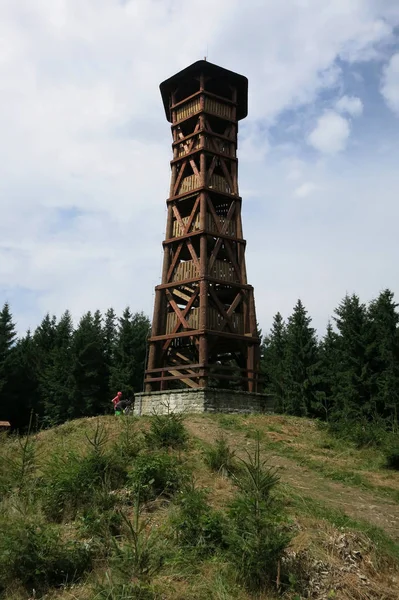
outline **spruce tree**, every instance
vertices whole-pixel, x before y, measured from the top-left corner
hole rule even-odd
[[[318,349],[318,344],[315,331],[310,325],[311,319],[301,301],[299,299],[294,308],[293,314],[289,317],[287,328],[286,347],[285,373],[287,384],[287,411],[298,416],[312,416],[315,411],[315,404],[317,404],[317,393],[320,388],[321,377],[320,370],[320,361]]]
[[[17,409],[15,405],[15,397],[12,390],[16,374],[15,353],[16,331],[9,305],[6,301],[0,313],[0,418],[3,420],[9,420],[14,428],[17,413]]]
[[[119,320],[114,363],[111,372],[110,386],[114,393],[121,390],[126,397],[135,392],[141,391],[143,386],[145,363],[147,341],[150,329],[150,323],[148,318],[142,313],[136,313],[132,315],[129,308],[125,308],[122,316]]]
[[[285,370],[287,341],[286,325],[281,314],[278,312],[274,317],[272,327],[269,335],[264,338],[261,350],[262,355],[261,360],[261,372],[265,379],[265,391],[269,394],[273,396],[275,410],[278,412],[286,412],[287,408],[286,403],[286,387],[287,383]]]
[[[116,341],[117,337],[117,329],[116,322],[117,318],[114,310],[111,308],[106,311],[104,321],[103,329],[104,351],[104,358],[106,367],[107,387],[107,391],[108,397],[113,394],[110,388],[110,381],[112,370],[114,365]]]
[[[52,359],[52,352],[55,344],[56,328],[57,321],[55,316],[50,317],[48,312],[41,323],[34,332],[32,340],[34,351],[34,362],[35,376],[38,382],[38,396],[36,409],[39,419],[44,418],[45,414],[44,398],[46,395],[46,389],[47,383],[46,379],[49,366]]]
[[[82,317],[73,337],[73,354],[74,366],[73,371],[76,389],[75,407],[76,415],[85,415],[90,416],[98,414],[104,411],[107,392],[106,366],[104,348],[104,342],[101,313],[97,310],[93,317],[90,311]]]
[[[368,314],[370,331],[369,338],[370,342],[369,354],[372,373],[371,377],[372,381],[372,406],[371,410],[373,418],[382,418],[387,420],[396,431],[398,426],[399,398],[399,315],[397,309],[398,305],[394,301],[394,294],[387,289],[380,293],[377,299],[370,303]]]
[[[336,376],[338,368],[338,351],[337,344],[338,336],[334,331],[330,321],[327,326],[327,331],[319,346],[320,350],[320,388],[316,394],[315,409],[316,415],[324,420],[328,421],[331,414],[334,410],[335,395],[337,387]]]
[[[28,330],[27,335],[17,341],[15,345],[13,362],[14,366],[13,373],[13,377],[10,381],[7,397],[12,400],[12,404],[15,410],[12,418],[14,426],[20,430],[24,430],[29,426],[32,416],[34,424],[38,424],[40,401],[40,397],[39,382],[37,376],[35,347],[32,334]]]
[[[336,316],[334,318],[338,331],[337,347],[338,353],[336,401],[334,411],[336,418],[345,420],[369,418],[371,413],[371,373],[369,361],[369,323],[366,306],[360,302],[359,297],[354,294],[345,297],[335,311]]]
[[[49,344],[49,355],[45,362],[45,366],[42,378],[42,396],[45,408],[45,419],[48,424],[57,424],[76,417],[77,413],[75,408],[76,388],[73,372],[72,337],[73,333],[73,325],[70,313],[67,310],[62,316],[59,322],[55,325],[54,336],[54,340],[51,346]]]

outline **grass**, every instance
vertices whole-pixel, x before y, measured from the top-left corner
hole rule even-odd
[[[399,563],[399,544],[390,538],[382,529],[367,522],[351,518],[342,511],[331,507],[326,503],[318,501],[311,497],[304,495],[300,495],[287,486],[284,495],[294,515],[300,514],[309,516],[314,519],[326,521],[335,527],[341,529],[358,531],[365,535],[371,540],[374,545],[376,553],[391,558],[394,563]]]
[[[281,569],[280,590],[286,600],[299,600],[307,586],[303,575],[317,560],[338,579],[335,571],[347,563],[330,549],[331,540],[350,532],[363,537],[368,554],[358,566],[374,590],[399,576],[399,544],[390,531],[385,499],[398,499],[399,473],[384,468],[384,455],[373,448],[359,449],[334,438],[310,420],[274,415],[229,415],[223,414],[141,419],[107,417],[76,420],[22,439],[5,438],[0,447],[0,510],[3,534],[0,561],[0,599],[19,600],[30,597],[35,586],[37,599],[60,600],[118,599],[167,600],[270,600],[277,597],[276,568]],[[278,502],[273,509],[256,470],[279,466],[282,483],[273,480]],[[276,530],[293,539],[286,561],[274,561],[273,534],[265,546],[266,534]],[[253,552],[254,560],[247,562],[265,589],[251,590],[252,582],[242,576],[237,547]],[[363,597],[357,573],[334,597],[350,598]],[[263,558],[257,563],[259,551],[271,562],[271,577],[263,578]],[[357,513],[354,506],[363,495],[370,504],[369,510]],[[399,600],[399,594],[384,592],[386,600]],[[21,564],[39,565],[38,572],[26,570]],[[241,459],[256,461],[245,470]],[[368,556],[378,571],[369,570]],[[261,526],[264,533],[255,542]],[[299,548],[306,548],[306,560]],[[254,454],[258,441],[260,454]]]
[[[311,434],[307,429],[307,436],[299,434],[294,438],[288,438],[283,426],[276,426],[272,422],[259,429],[259,423],[247,422],[238,423],[238,428],[233,420],[226,428],[224,420],[219,420],[219,424],[225,429],[235,429],[243,432],[246,438],[255,439],[260,436],[263,448],[280,456],[295,460],[299,465],[304,466],[330,480],[364,489],[370,490],[399,504],[399,477],[397,488],[375,483],[369,475],[373,470],[386,480],[392,480],[392,473],[389,473],[382,451],[368,448],[358,449],[351,443],[345,443],[346,447],[343,451],[343,442],[327,434],[323,427],[317,428],[314,421],[310,422],[312,427]],[[288,417],[278,417],[288,423],[296,423],[299,419]],[[269,434],[270,432],[280,434],[281,439],[275,440]]]

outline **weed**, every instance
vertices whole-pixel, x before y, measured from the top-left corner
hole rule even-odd
[[[209,466],[211,470],[224,474],[228,474],[234,472],[236,465],[234,458],[235,458],[235,452],[231,450],[225,438],[221,437],[216,439],[214,445],[210,446],[204,450],[204,457],[205,463]]]
[[[187,476],[187,472],[178,458],[164,452],[154,452],[149,454],[139,456],[135,461],[133,470],[129,476],[129,480],[135,492],[140,494],[141,500],[153,500],[160,496],[171,497],[181,487]]]
[[[105,449],[106,437],[103,431],[98,425],[92,438],[86,436],[90,449],[87,455],[83,457],[76,453],[70,452],[64,457],[56,453],[49,462],[44,477],[43,509],[48,518],[58,522],[68,517],[74,519],[80,509],[93,504],[95,499],[106,498],[108,491],[117,487],[125,481],[127,473],[124,465],[120,462],[115,454],[106,454]],[[95,493],[101,489],[103,493]]]
[[[224,429],[231,430],[242,430],[244,427],[241,422],[244,415],[241,416],[241,418],[235,415],[220,414],[222,415],[218,415],[218,425]]]
[[[14,519],[11,523],[5,521],[1,524],[2,534],[0,540],[0,588],[4,589],[11,583],[15,581],[21,582],[27,590],[45,590],[51,586],[55,587],[78,580],[91,566],[91,552],[88,546],[80,542],[63,542],[58,528],[44,523],[18,519]]]
[[[119,455],[124,464],[128,464],[137,457],[143,444],[141,435],[135,428],[137,421],[136,417],[127,416],[122,420],[122,430],[112,452]]]
[[[154,449],[169,448],[182,449],[187,445],[188,435],[183,423],[184,415],[171,412],[168,409],[168,413],[163,415],[153,415],[151,420],[150,429],[145,435],[146,442],[149,448]]]
[[[4,444],[4,449],[0,457],[0,493],[3,497],[12,491],[16,492],[19,496],[31,496],[36,483],[34,478],[37,462],[35,439],[31,432],[31,421],[26,436],[21,436],[17,435],[12,444]]]
[[[116,582],[107,572],[105,579],[105,581],[97,583],[94,588],[94,595],[93,600],[157,600],[159,597],[150,586],[138,582],[136,583]]]
[[[397,470],[399,471],[399,446],[395,447],[391,447],[385,451],[386,467],[390,469]]]
[[[175,533],[178,545],[189,550],[194,550],[203,556],[212,554],[218,549],[226,546],[225,539],[227,525],[226,520],[221,513],[211,509],[207,502],[207,491],[196,487],[192,479],[181,491],[177,496],[175,502],[177,507],[177,511],[171,518],[171,523]]]
[[[386,555],[399,564],[399,544],[392,540],[382,529],[367,522],[353,519],[338,509],[333,508],[308,496],[300,496],[292,489],[286,486],[286,498],[290,505],[299,512],[316,519],[322,519],[327,521],[337,528],[350,529],[362,532],[372,541],[380,556]]]

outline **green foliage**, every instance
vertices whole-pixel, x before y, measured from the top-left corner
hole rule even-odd
[[[235,456],[235,452],[231,450],[224,436],[216,439],[214,445],[205,448],[204,453],[204,460],[211,470],[225,474],[233,473],[236,467]]]
[[[264,338],[261,350],[262,354],[261,365],[261,371],[265,378],[265,391],[273,396],[275,404],[275,409],[279,412],[286,412],[288,408],[287,406],[286,389],[285,365],[287,346],[287,330],[286,325],[281,314],[278,312],[274,317],[272,327],[269,335]]]
[[[11,583],[20,582],[30,591],[34,588],[39,591],[43,591],[50,587],[55,587],[76,581],[91,567],[92,558],[90,549],[86,544],[76,541],[62,541],[61,533],[59,529],[44,523],[14,518],[12,521],[4,519],[1,524],[0,549],[0,589],[4,589]]]
[[[225,539],[226,535],[227,523],[225,518],[221,513],[211,509],[207,501],[207,490],[196,488],[193,480],[186,485],[182,489],[175,499],[177,510],[171,519],[171,523],[174,530],[179,546],[189,550],[194,550],[203,556],[212,554],[217,550],[226,546]]]
[[[242,460],[243,469],[233,478],[240,492],[232,503],[229,513],[231,524],[228,538],[230,559],[237,571],[237,576],[249,589],[260,590],[265,588],[276,580],[277,565],[290,541],[290,536],[282,523],[281,507],[273,492],[279,479],[274,470],[267,467],[265,462],[260,459],[260,444],[258,438],[255,451],[253,456],[248,453],[248,460]]]
[[[381,447],[385,445],[389,437],[384,422],[380,420],[376,422],[369,421],[364,418],[363,419],[354,421],[350,420],[341,420],[330,422],[328,428],[329,432],[337,437],[354,443],[357,448],[370,447]]]
[[[169,497],[173,496],[182,485],[187,477],[187,471],[179,459],[173,455],[162,452],[153,452],[148,454],[138,456],[135,461],[133,469],[129,476],[129,481],[135,492],[139,495],[141,500],[153,500],[160,496]]]
[[[134,583],[116,582],[108,576],[105,581],[96,585],[94,589],[94,595],[93,600],[157,600],[160,596],[148,585],[141,583]]]
[[[399,471],[399,445],[395,446],[397,447],[392,447],[386,450],[385,453],[386,464],[387,468]]]
[[[156,449],[165,448],[171,448],[180,449],[185,447],[188,439],[188,434],[184,426],[184,414],[175,413],[168,411],[167,414],[162,415],[154,414],[151,419],[150,429],[145,435],[145,437],[148,447]]]
[[[122,512],[121,516],[124,522],[124,528],[123,535],[114,540],[113,554],[111,560],[115,573],[119,574],[119,577],[126,580],[126,574],[129,574],[129,578],[133,578],[141,582],[148,583],[159,571],[163,562],[164,549],[157,534],[154,530],[149,529],[147,520],[141,518],[141,508],[140,493],[136,501],[133,520],[129,520]]]
[[[125,395],[129,396],[133,393],[141,390],[143,385],[143,377],[144,373],[147,341],[150,331],[150,323],[148,318],[142,313],[131,314],[128,307],[119,320],[118,327],[118,331],[114,348],[114,360],[110,370],[110,387],[115,390],[118,389],[124,391]]]
[[[135,427],[137,422],[136,418],[132,416],[126,416],[121,420],[122,426],[122,430],[116,442],[111,451],[115,456],[120,458],[121,462],[125,465],[129,465],[138,455],[144,444],[144,438],[140,431],[139,433]]]
[[[55,454],[48,462],[44,477],[43,508],[49,519],[60,521],[66,518],[74,518],[80,509],[93,504],[95,499],[101,507],[102,498],[108,499],[108,491],[120,485],[126,479],[126,471],[123,464],[119,462],[114,454],[105,452],[106,435],[103,428],[98,425],[92,438],[87,438],[90,449],[84,457],[74,452],[69,452],[66,456]]]

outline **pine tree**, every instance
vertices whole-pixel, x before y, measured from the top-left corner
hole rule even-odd
[[[371,374],[369,362],[369,322],[365,305],[360,302],[359,297],[355,295],[349,296],[347,294],[335,311],[336,316],[334,318],[338,331],[337,347],[338,355],[336,401],[334,412],[336,418],[348,420],[363,418],[369,418],[371,414]]]
[[[330,321],[327,326],[327,331],[320,345],[320,388],[316,394],[315,409],[318,416],[324,420],[328,421],[331,413],[334,409],[335,395],[337,386],[336,379],[336,375],[338,367],[338,355],[337,342],[338,336],[334,331]]]
[[[370,303],[368,311],[368,317],[370,321],[370,342],[369,353],[372,372],[372,411],[374,418],[382,418],[388,420],[396,430],[398,426],[399,398],[399,315],[397,311],[398,304],[394,303],[394,294],[386,288],[377,299]]]
[[[274,402],[275,410],[279,412],[284,412],[287,410],[286,401],[286,380],[285,365],[286,357],[287,337],[286,326],[281,314],[278,312],[274,317],[272,327],[269,335],[264,338],[261,350],[261,372],[265,379],[265,391],[274,397]]]
[[[17,413],[17,409],[15,405],[15,397],[12,393],[12,390],[16,375],[15,352],[16,332],[9,305],[6,301],[0,313],[0,419],[9,420],[14,428]]]
[[[110,384],[113,391],[121,391],[128,396],[134,392],[141,391],[143,386],[147,341],[150,329],[150,323],[148,318],[142,313],[131,314],[130,309],[126,308],[122,316],[119,320],[118,332],[115,350],[115,360],[112,368]]]
[[[46,395],[46,374],[49,367],[55,342],[56,330],[56,325],[57,321],[55,316],[50,317],[48,312],[41,323],[34,332],[32,340],[34,351],[34,364],[35,376],[38,382],[38,397],[35,411],[38,415],[39,419],[44,418],[45,413],[44,398]]]
[[[15,345],[13,362],[14,366],[13,372],[14,376],[10,382],[7,398],[12,399],[12,403],[15,408],[13,419],[13,426],[20,430],[24,430],[29,426],[32,416],[36,424],[38,417],[38,409],[40,405],[40,398],[39,383],[36,370],[36,360],[35,345],[30,330],[26,335],[17,341]]]
[[[76,416],[75,407],[76,388],[73,373],[73,357],[71,349],[72,345],[73,323],[69,311],[65,311],[55,328],[54,333],[54,340],[52,346],[49,346],[49,354],[46,360],[41,385],[42,397],[45,408],[45,418],[47,423],[52,424],[56,424],[61,423]]]
[[[110,388],[110,383],[111,373],[114,365],[116,342],[117,336],[116,315],[114,310],[111,308],[106,311],[105,315],[103,328],[104,350],[104,358],[106,366],[107,390],[108,395],[112,395],[112,391]]]
[[[288,321],[287,332],[285,371],[287,383],[287,411],[298,416],[313,415],[315,411],[315,404],[317,404],[317,393],[320,388],[320,361],[317,340],[315,330],[310,326],[311,320],[301,301],[299,299]]]
[[[104,342],[101,313],[97,311],[94,316],[89,312],[82,317],[73,337],[73,354],[74,366],[73,370],[75,381],[76,390],[75,407],[76,415],[95,415],[104,411],[107,392],[107,384]]]

